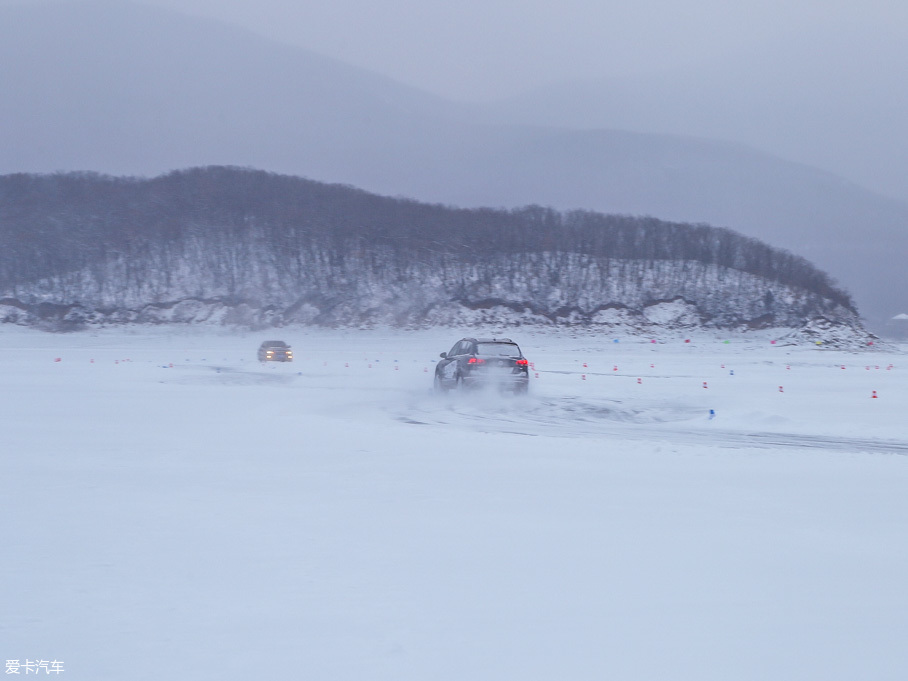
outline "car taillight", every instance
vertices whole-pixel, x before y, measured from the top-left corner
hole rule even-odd
[[[526,359],[520,359],[516,360],[516,365],[520,365],[523,366],[528,365],[528,360]]]
[[[481,364],[485,363],[485,360],[480,358],[471,357],[468,361],[469,364]]]

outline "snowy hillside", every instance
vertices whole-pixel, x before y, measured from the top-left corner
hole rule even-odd
[[[834,324],[860,328],[853,302],[828,277],[801,258],[723,229],[583,212],[563,214],[536,207],[515,211],[454,209],[376,196],[352,188],[234,168],[207,168],[169,174],[149,181],[88,175],[8,176],[0,178],[0,228],[9,247],[0,255],[0,320],[63,329],[89,324],[199,322],[268,326],[302,323],[335,326],[375,325],[422,326],[481,323],[551,325],[582,324],[640,329],[709,326],[719,328],[799,327],[818,317]]]

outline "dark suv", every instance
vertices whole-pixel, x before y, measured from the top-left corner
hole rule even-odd
[[[277,340],[263,342],[259,348],[257,355],[260,362],[275,361],[284,361],[289,362],[293,361],[293,355],[291,347],[283,341]]]
[[[523,356],[518,345],[508,338],[463,338],[455,344],[449,352],[440,354],[441,359],[436,366],[434,380],[435,389],[439,392],[483,385],[511,391],[517,394],[524,394],[528,391],[529,377],[528,360]]]

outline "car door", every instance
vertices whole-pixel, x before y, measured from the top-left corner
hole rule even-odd
[[[438,362],[438,373],[445,382],[448,383],[454,380],[454,373],[457,369],[457,350],[460,346],[460,341],[457,341],[454,345]]]
[[[469,372],[469,368],[466,365],[469,360],[473,355],[475,351],[473,342],[468,340],[461,341],[457,350],[456,365],[457,363],[457,373],[463,376]]]
[[[462,341],[457,341],[442,361],[443,365],[441,371],[443,377],[446,382],[452,382],[456,380],[459,359],[462,358],[464,346],[469,347],[469,343]]]

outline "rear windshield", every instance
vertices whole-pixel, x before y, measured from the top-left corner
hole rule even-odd
[[[513,343],[477,343],[477,354],[483,356],[520,357],[520,352],[519,347]]]

